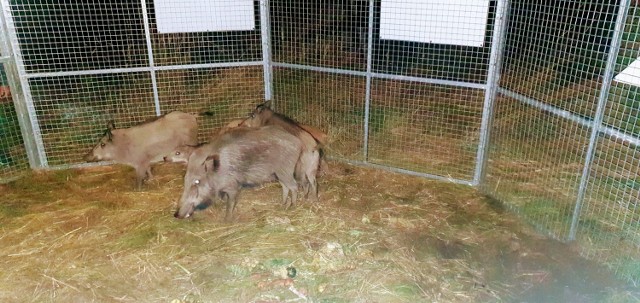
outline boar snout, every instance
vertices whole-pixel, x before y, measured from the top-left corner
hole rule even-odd
[[[188,218],[192,215],[195,210],[195,208],[190,204],[184,204],[178,208],[174,214],[174,217],[179,219],[183,219]]]
[[[98,161],[97,157],[95,157],[94,153],[93,155],[93,151],[91,151],[83,156],[83,160],[89,162],[94,162]]]
[[[176,210],[175,214],[174,212],[174,217],[178,219],[182,219],[187,218],[190,216],[188,215],[184,216],[184,217],[180,215],[180,214],[179,210]]]

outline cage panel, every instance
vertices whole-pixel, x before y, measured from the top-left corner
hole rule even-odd
[[[159,32],[158,21],[154,1],[147,1],[151,38],[153,49],[154,62],[156,66],[224,63],[262,60],[262,56],[259,9],[258,1],[254,1],[253,10],[254,29],[240,30],[217,30],[189,32],[188,28],[191,20],[178,18],[164,22],[177,27],[182,26],[180,30],[185,32]],[[233,23],[238,16],[222,15],[214,11],[203,11],[202,13],[222,22]],[[231,10],[244,8],[244,3],[225,2],[225,6]],[[175,6],[174,10],[178,10],[186,4],[179,1],[163,1]]]
[[[604,1],[533,1],[518,0],[511,2],[505,49],[504,70],[500,85],[504,88],[581,116],[594,118],[598,97],[617,13],[617,1],[610,0]]]
[[[524,104],[516,100],[499,95],[496,101],[494,122],[491,131],[491,144],[489,152],[489,161],[484,189],[538,227],[558,239],[565,239],[569,230],[577,195],[577,191],[582,174],[590,132],[588,128]]]
[[[372,99],[369,116],[369,162],[447,177],[470,180],[473,176],[479,139],[479,133],[484,97],[484,90],[433,85],[415,82],[391,80],[374,80],[372,86]]]
[[[583,253],[586,257],[598,260],[612,268],[625,278],[635,283],[640,283],[640,147],[634,146],[602,136],[598,140],[597,149],[591,169],[587,192],[582,206],[577,237],[578,241],[583,244]]]
[[[274,73],[274,87],[275,97],[274,104],[276,111],[281,112],[302,123],[318,128],[327,134],[329,139],[326,150],[329,156],[337,158],[362,161],[364,156],[363,145],[364,140],[365,94],[365,78],[361,77],[333,74],[329,73],[279,68],[275,68]]]
[[[30,84],[36,112],[42,134],[42,138],[49,164],[54,166],[72,164],[83,162],[82,156],[90,150],[102,136],[109,121],[114,121],[117,128],[122,128],[134,125],[156,116],[151,81],[149,73],[122,73],[118,74],[104,74],[85,76],[54,77],[31,79]]]
[[[359,0],[349,1],[345,0],[331,1],[300,1],[276,0],[271,2],[271,29],[273,48],[273,60],[277,62],[364,71],[366,68],[368,27],[369,5],[367,0]]]
[[[114,1],[116,0],[83,2],[67,1],[62,2],[49,0],[28,1],[11,1],[11,10],[25,68],[29,72],[53,72],[134,67],[144,66],[148,63],[141,5],[139,0]]]
[[[212,134],[232,120],[240,118],[246,118],[248,113],[258,104],[264,101],[263,66],[254,66],[252,67],[242,67],[211,69],[184,69],[157,72],[158,90],[162,112],[165,113],[176,110],[192,113],[199,113],[210,112],[212,116],[198,116],[199,141],[208,141]]]

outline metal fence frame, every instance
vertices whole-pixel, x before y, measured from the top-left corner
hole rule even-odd
[[[1,15],[0,16],[0,47],[0,54],[3,56],[1,62],[4,66],[9,84],[12,89],[12,98],[13,98],[18,120],[22,134],[23,142],[27,148],[26,149],[27,156],[31,167],[36,168],[40,166],[40,162],[37,161],[38,157],[35,153],[35,143],[32,136],[33,132],[32,124],[29,121],[30,110],[27,105],[27,97],[23,93],[19,71],[15,61],[16,53],[7,31],[8,25],[11,21],[6,14],[9,10],[3,0],[0,4]]]

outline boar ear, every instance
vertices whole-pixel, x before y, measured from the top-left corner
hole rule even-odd
[[[114,131],[115,127],[114,121],[110,121],[107,125],[107,131],[106,129],[105,134],[107,137],[108,141],[112,141],[113,137],[112,131],[113,129]]]
[[[258,105],[256,109],[258,113],[260,113],[264,110],[266,109],[270,109],[271,104],[271,100],[268,100],[262,103],[263,104]]]
[[[205,165],[205,171],[207,171],[207,166],[210,164],[206,162],[211,162],[213,172],[216,172],[218,169],[220,165],[219,155],[217,154],[212,155],[208,156],[203,164]]]

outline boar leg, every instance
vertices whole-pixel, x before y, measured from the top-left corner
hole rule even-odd
[[[146,171],[146,179],[148,180],[152,178],[153,177],[152,173],[151,166],[149,166]]]
[[[306,171],[305,164],[303,159],[301,159],[296,163],[295,174],[295,178],[298,183],[302,188],[303,193],[305,198],[308,196],[309,188],[309,184],[306,175]]]
[[[150,171],[150,166],[148,165],[146,166],[142,166],[136,167],[136,178],[137,176],[136,182],[137,190],[142,190],[142,187],[144,182],[147,177],[147,175]]]
[[[320,157],[319,151],[315,150],[311,152],[306,152],[302,155],[301,162],[303,162],[306,180],[304,185],[306,185],[305,192],[305,197],[308,197],[309,192],[313,193],[312,194],[312,200],[317,201],[318,199],[317,182],[316,178],[318,170]]]
[[[226,210],[225,221],[231,221],[234,213],[237,202],[237,191],[229,191],[225,193],[223,193],[224,200],[226,200]]]
[[[278,179],[282,187],[283,193],[283,203],[286,210],[291,206],[295,205],[297,198],[297,192],[298,186],[293,176],[288,174],[277,174]],[[291,199],[289,203],[288,202],[289,190],[291,193]]]

